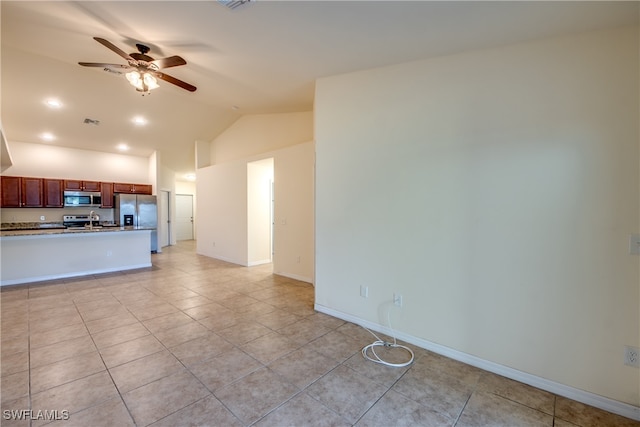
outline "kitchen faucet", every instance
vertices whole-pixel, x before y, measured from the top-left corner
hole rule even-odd
[[[93,227],[93,222],[94,220],[98,221],[99,220],[99,216],[92,210],[89,214],[89,227],[92,231]]]

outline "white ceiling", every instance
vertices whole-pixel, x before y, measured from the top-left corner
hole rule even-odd
[[[131,146],[130,154],[147,156],[155,150],[160,152],[161,162],[181,175],[194,171],[194,140],[212,140],[242,114],[303,111],[313,110],[314,82],[319,77],[547,37],[628,25],[638,25],[638,2],[590,2],[334,1],[255,1],[231,11],[216,1],[42,1],[1,1],[1,107],[3,131],[10,147],[12,141],[43,143],[38,136],[48,130],[58,138],[50,144],[116,153],[116,144],[124,142]],[[125,60],[92,39],[96,36],[105,38],[127,53],[135,52],[138,41],[151,47],[150,55],[156,59],[174,55],[183,56],[188,65],[167,69],[166,73],[197,86],[197,91],[192,93],[161,81],[161,87],[144,97],[129,86],[124,77],[78,65],[79,61],[125,64]],[[57,97],[65,106],[53,112],[42,103],[46,97]],[[150,121],[146,127],[135,127],[130,120],[140,114]],[[101,121],[98,126],[83,124],[85,117]]]

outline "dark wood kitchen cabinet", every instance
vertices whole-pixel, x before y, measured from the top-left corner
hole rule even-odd
[[[0,179],[0,186],[1,190],[0,197],[0,205],[2,208],[15,207],[21,207],[22,201],[21,177],[3,176]]]
[[[1,207],[5,208],[10,207],[43,207],[43,178],[19,177],[3,176],[1,179],[1,192],[0,199]]]
[[[63,208],[64,204],[63,194],[64,182],[62,179],[43,179],[43,186],[44,187],[43,194],[44,198],[43,207],[59,208]]]
[[[101,208],[114,208],[114,183],[107,183],[103,182],[101,185]]]
[[[22,177],[22,207],[43,207],[43,178],[36,178]]]
[[[152,186],[147,184],[141,184],[119,183],[113,183],[113,189],[114,193],[126,193],[139,194],[143,194],[152,195]]]
[[[69,191],[80,191],[101,192],[101,183],[96,181],[91,181],[69,180],[64,180],[64,190]]]

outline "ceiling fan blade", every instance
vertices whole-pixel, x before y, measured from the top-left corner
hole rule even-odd
[[[107,68],[114,69],[127,69],[132,68],[128,65],[120,64],[100,63],[80,62],[77,63],[82,66],[93,67]]]
[[[157,73],[154,73],[157,77],[163,80],[178,86],[191,92],[192,92],[196,91],[196,87],[190,84],[169,75],[159,72],[155,72]]]
[[[186,65],[186,61],[178,55],[152,61],[151,64],[155,64],[159,69],[168,68],[176,66]]]
[[[116,53],[123,58],[128,60],[132,59],[129,54],[126,53],[110,42],[102,38],[96,37],[94,37],[94,39],[103,45]]]

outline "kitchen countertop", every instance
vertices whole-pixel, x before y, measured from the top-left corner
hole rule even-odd
[[[0,263],[2,267],[2,274],[0,278],[0,286],[55,280],[64,278],[99,274],[135,269],[151,267],[150,239],[152,230],[129,227],[106,227],[90,229],[45,229],[35,230],[17,229],[0,232]]]
[[[99,233],[127,231],[156,230],[152,228],[109,226],[94,226],[93,229],[88,228],[52,228],[30,229],[18,229],[4,230],[0,231],[0,237],[17,236],[50,235],[63,234],[92,233]]]

